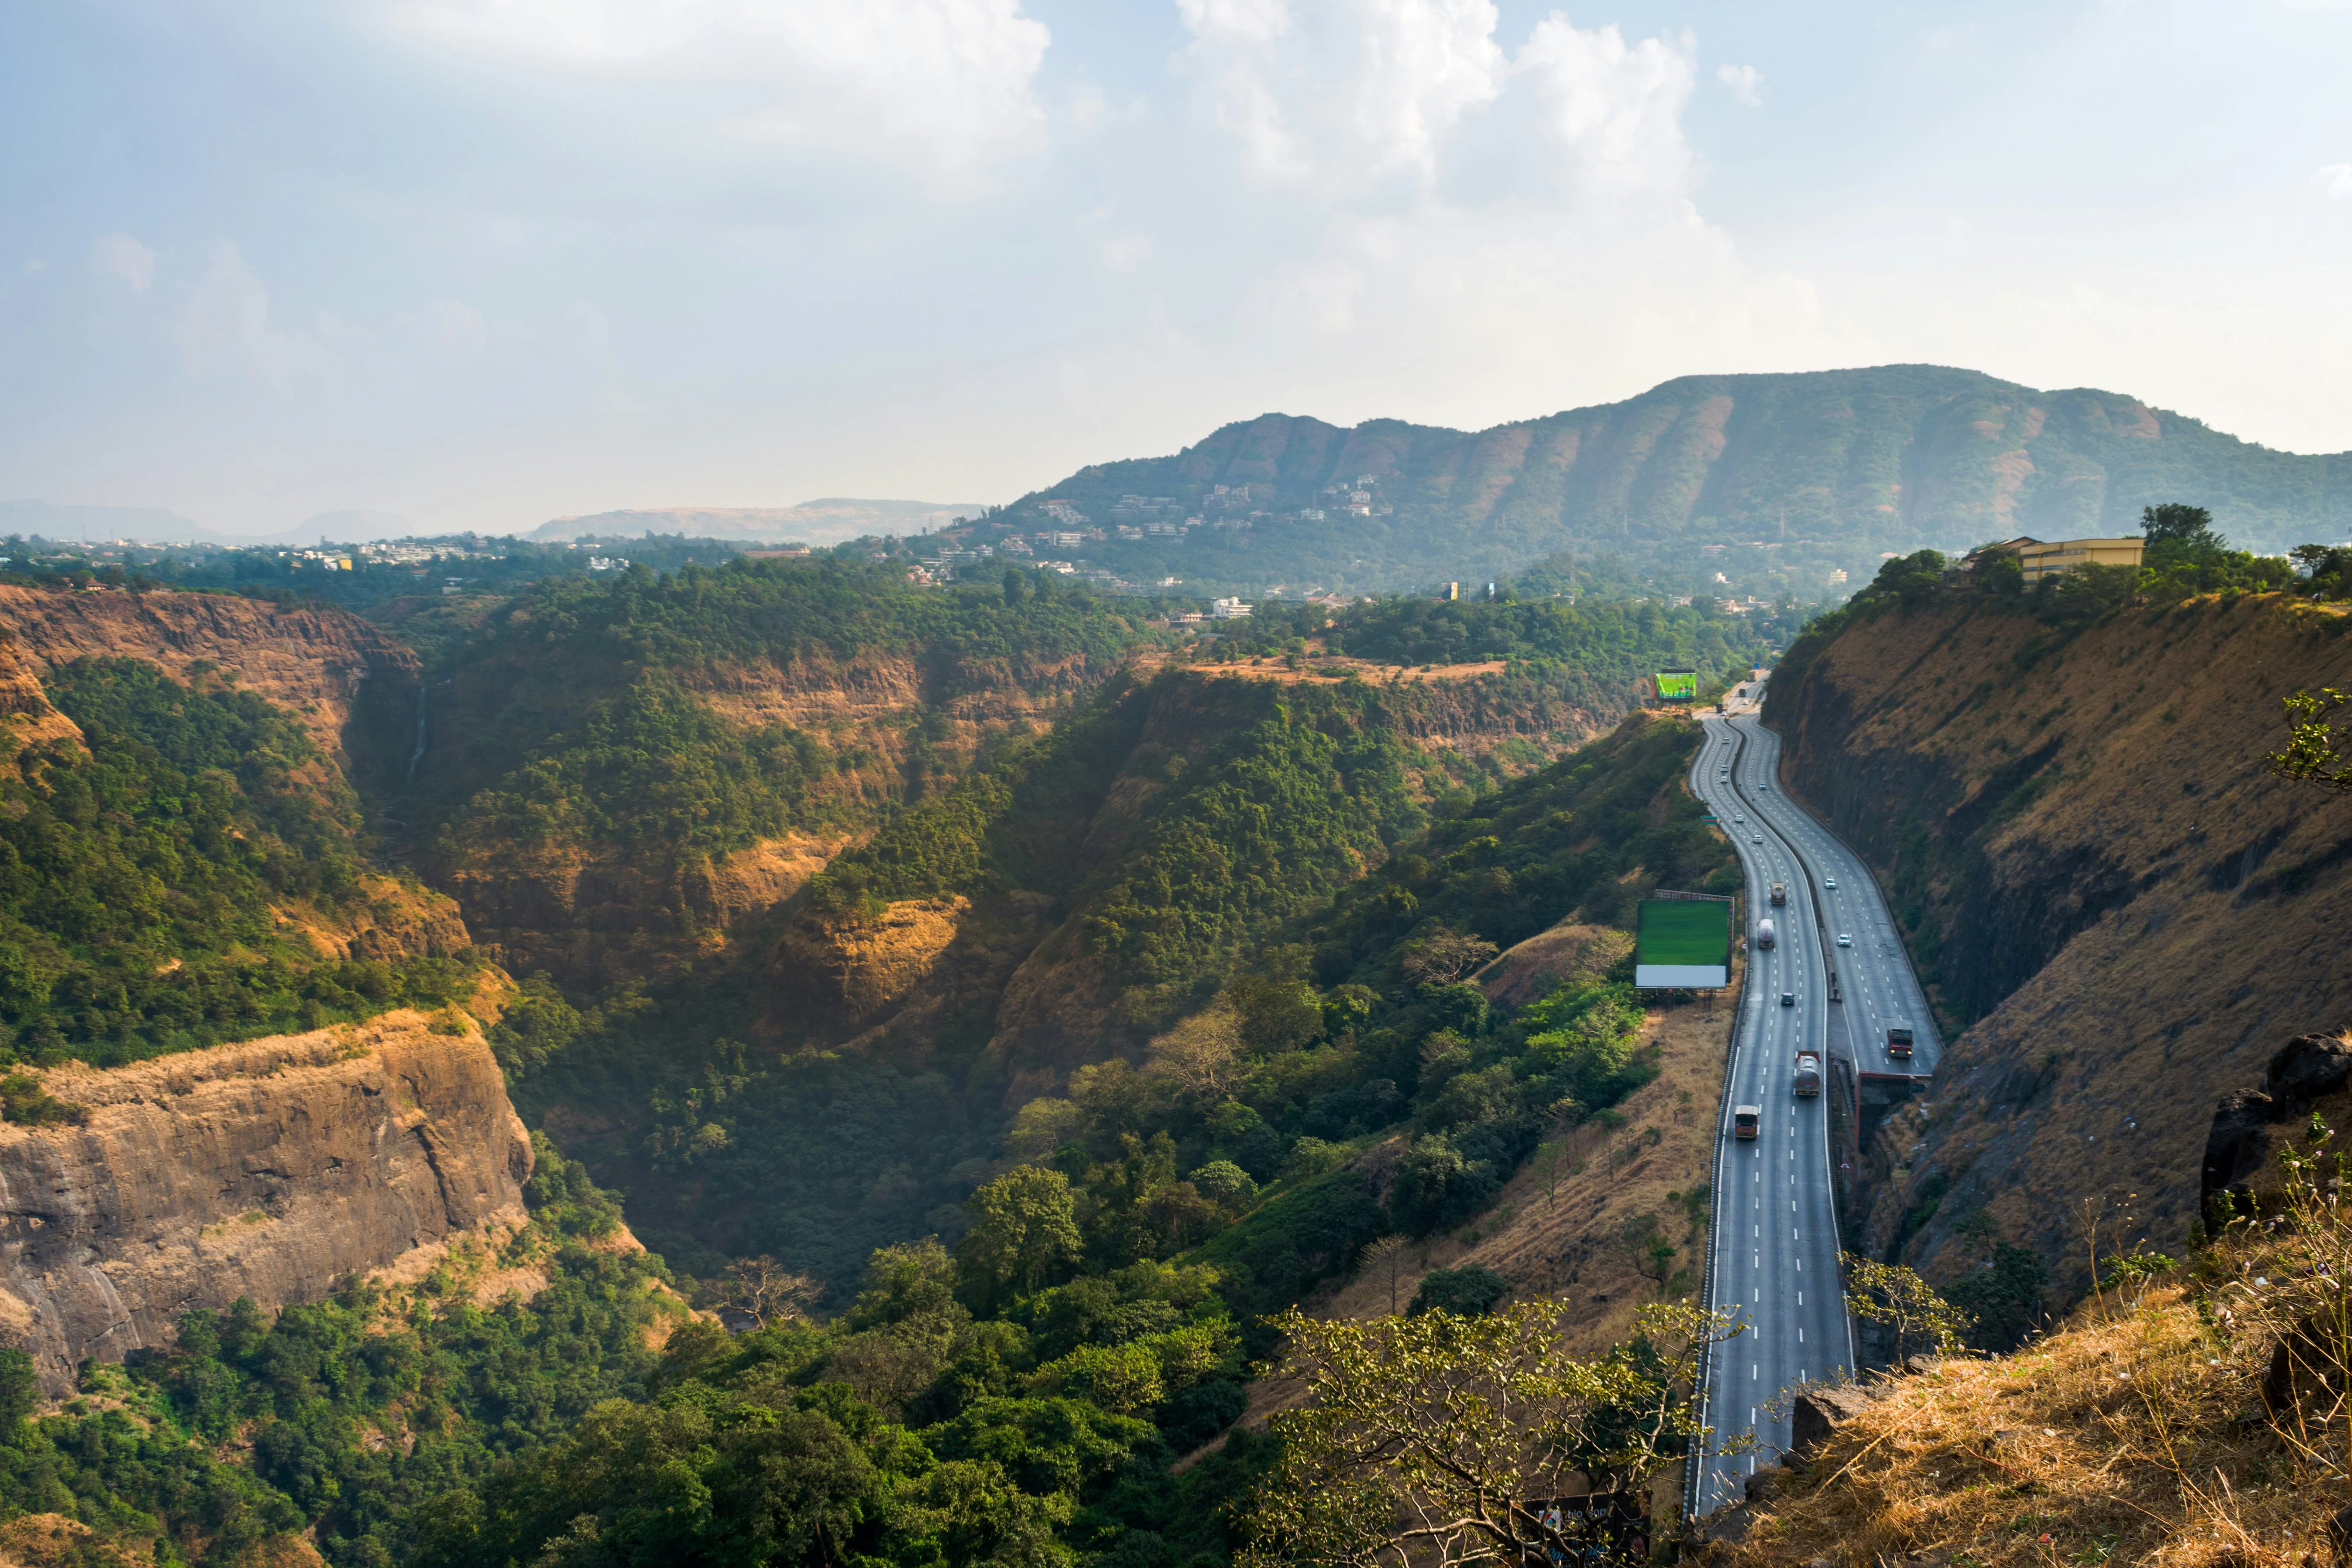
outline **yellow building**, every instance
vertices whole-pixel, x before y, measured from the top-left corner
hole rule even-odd
[[[2116,538],[2089,538],[2044,542],[2025,537],[2007,543],[2017,552],[2022,567],[2024,583],[2029,586],[2047,576],[2084,564],[2137,567],[2141,562],[2145,541],[2138,536]]]

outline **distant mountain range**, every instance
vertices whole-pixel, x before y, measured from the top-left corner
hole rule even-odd
[[[536,541],[562,541],[583,537],[637,537],[648,533],[679,533],[697,538],[749,542],[828,544],[873,534],[916,534],[949,524],[960,517],[977,517],[987,509],[983,502],[945,503],[917,500],[825,498],[782,508],[687,508],[618,510],[551,521],[527,536]]]
[[[832,543],[873,533],[916,534],[985,510],[986,503],[825,498],[790,507],[745,509],[683,508],[617,510],[550,521],[524,537],[538,541],[566,541],[582,537],[641,537],[648,532],[745,542]],[[57,542],[123,539],[149,542],[192,542],[216,545],[306,546],[405,537],[418,531],[410,519],[393,512],[353,510],[320,513],[290,529],[264,533],[215,530],[165,509],[84,505],[24,500],[0,502],[0,534],[38,535]]]
[[[1472,432],[1381,419],[1349,427],[1275,413],[1228,425],[1173,455],[1093,464],[1012,504],[996,521],[1081,534],[1052,552],[1139,584],[1167,584],[1183,593],[1360,592],[1514,576],[1556,555],[1586,563],[1612,554],[1634,573],[1681,580],[1835,594],[1875,570],[1881,555],[1930,547],[1950,551],[2022,532],[2051,538],[2130,532],[2143,506],[2176,500],[2207,507],[2232,542],[2263,552],[2352,539],[2352,452],[2309,456],[2273,451],[2122,394],[2088,389],[2045,392],[1960,368],[1895,365],[1816,373],[1681,377],[1633,398]],[[824,545],[877,535],[914,536],[986,511],[983,503],[832,497],[788,507],[630,509],[555,519],[525,535],[539,542],[668,534],[725,541]],[[332,511],[271,536],[217,532],[163,509],[82,507],[26,500],[0,503],[0,533],[285,545],[401,536],[410,521],[387,512]],[[1191,516],[1227,526],[1149,533]]]
[[[2048,538],[2131,532],[2143,506],[2173,500],[2206,506],[2236,544],[2263,551],[2352,537],[2352,453],[2306,457],[2266,449],[2124,395],[2091,390],[2044,392],[1970,371],[1922,364],[1827,372],[1677,378],[1631,399],[1470,432],[1380,419],[1351,427],[1277,413],[1227,426],[1172,456],[1092,465],[1008,508],[1021,521],[1050,519],[1061,500],[1097,526],[1139,513],[1121,499],[1169,500],[1212,521],[1261,512],[1246,532],[1247,560],[1216,559],[1189,540],[1094,547],[1120,572],[1183,571],[1186,580],[1368,587],[1508,574],[1554,552],[1617,553],[1647,569],[1783,566],[1795,577],[1873,570],[1881,552],[1957,548],[2025,531]],[[1370,515],[1347,510],[1361,491]]]
[[[413,531],[409,520],[400,514],[364,510],[341,510],[319,514],[290,529],[267,534],[214,531],[165,509],[84,505],[21,500],[0,502],[0,534],[38,535],[55,542],[126,540],[157,543],[200,543],[219,546],[265,545],[308,546],[322,542],[343,543],[401,536]]]

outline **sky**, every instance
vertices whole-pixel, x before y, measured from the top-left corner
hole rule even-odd
[[[1922,362],[1963,365],[2045,388],[2098,385],[2295,452],[2352,447],[2352,0],[1624,1],[1571,7],[1487,0],[14,0],[0,9],[0,499],[166,508],[217,530],[276,531],[325,511],[381,510],[422,530],[522,531],[551,517],[628,507],[785,505],[824,495],[1003,501],[1094,461],[1175,451],[1226,422],[1271,411],[1475,427],[1629,396],[1675,375]]]

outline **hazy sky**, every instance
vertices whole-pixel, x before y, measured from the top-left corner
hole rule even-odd
[[[2040,384],[2125,390],[2273,447],[2352,448],[2352,4],[2311,0],[2042,0],[1960,4],[1630,0],[1571,8],[1469,0],[10,0],[0,11],[0,497],[171,507],[214,527],[278,528],[334,508],[394,510],[424,527],[526,528],[555,514],[666,504],[779,505],[825,494],[1001,500],[1094,459],[1172,451],[1225,421],[1270,410],[1476,426],[1625,396],[1677,374],[1933,360]]]

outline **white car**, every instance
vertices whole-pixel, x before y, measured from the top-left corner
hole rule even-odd
[[[1842,948],[1850,948],[1852,944],[1852,939],[1849,933],[1838,933],[1835,943]]]
[[[1760,845],[1763,841],[1760,834],[1751,835],[1751,842],[1757,845]]]
[[[1743,814],[1736,814],[1734,822],[1745,825],[1745,818]]]
[[[1836,890],[1838,887],[1837,879],[1833,877],[1824,878],[1824,888],[1828,890]]]

